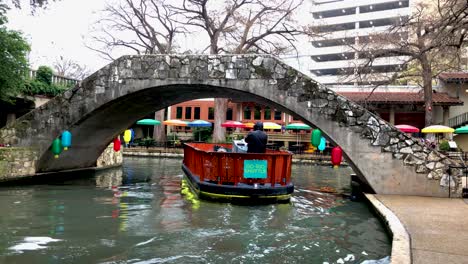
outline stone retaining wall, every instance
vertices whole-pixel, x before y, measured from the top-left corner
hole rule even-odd
[[[34,150],[29,148],[13,147],[0,147],[0,181],[5,181],[19,178],[34,175],[36,172],[36,167],[38,159],[38,152]]]
[[[104,151],[101,155],[97,160],[96,168],[102,168],[118,166],[122,165],[123,159],[123,153],[122,155],[123,150],[118,151],[120,152],[115,152],[113,149],[113,143],[111,143]]]

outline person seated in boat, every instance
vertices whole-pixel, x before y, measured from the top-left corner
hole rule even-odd
[[[249,132],[245,139],[245,142],[248,143],[247,148],[247,153],[265,153],[266,151],[266,146],[268,138],[267,134],[263,131],[263,123],[261,122],[255,122],[257,123],[253,126],[254,131]]]

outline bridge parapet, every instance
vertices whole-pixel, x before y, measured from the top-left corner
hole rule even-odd
[[[94,166],[99,155],[116,136],[144,115],[177,103],[198,98],[221,97],[252,101],[270,105],[301,118],[308,124],[320,128],[329,141],[342,147],[345,155],[356,173],[366,180],[378,193],[391,194],[408,194],[434,196],[446,196],[449,183],[460,194],[461,171],[453,170],[449,180],[448,173],[449,166],[458,163],[423,145],[357,104],[321,85],[272,56],[251,54],[247,55],[160,55],[124,56],[91,75],[79,85],[34,111],[22,117],[8,127],[0,130],[0,143],[8,142],[17,146],[37,147],[42,155],[37,167],[40,172]],[[74,136],[74,146],[57,161],[52,158],[49,148],[53,139],[66,129],[70,130]]]

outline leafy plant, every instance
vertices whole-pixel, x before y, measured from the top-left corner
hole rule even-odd
[[[43,83],[47,85],[51,85],[52,83],[53,71],[50,67],[46,66],[40,66],[37,71],[35,80]]]
[[[447,140],[442,140],[439,145],[439,150],[442,151],[449,151],[450,149],[450,148],[449,144]]]
[[[62,93],[68,89],[68,87],[64,86],[51,84],[47,84],[43,82],[36,79],[37,80],[26,80],[23,90],[23,94],[28,95],[37,95],[56,96]]]
[[[198,128],[194,128],[193,131],[194,139],[198,141],[199,140],[207,142],[210,137],[211,137],[212,133],[212,128],[202,127],[196,127]]]
[[[2,10],[0,10],[0,100],[3,100],[11,102],[13,97],[20,93],[23,87],[26,73],[28,69],[27,55],[30,49],[29,45],[23,37],[21,33],[12,30],[8,30],[4,25],[7,21]]]

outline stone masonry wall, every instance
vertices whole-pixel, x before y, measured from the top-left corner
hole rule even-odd
[[[103,152],[99,158],[98,158],[96,167],[98,168],[102,168],[118,166],[122,165],[123,159],[123,153],[122,155],[123,150],[118,151],[120,152],[115,152],[113,149],[113,143],[111,143]]]
[[[21,177],[34,175],[36,171],[36,165],[38,158],[38,152],[28,148],[8,147],[0,147],[0,181],[5,181],[19,178]]]

